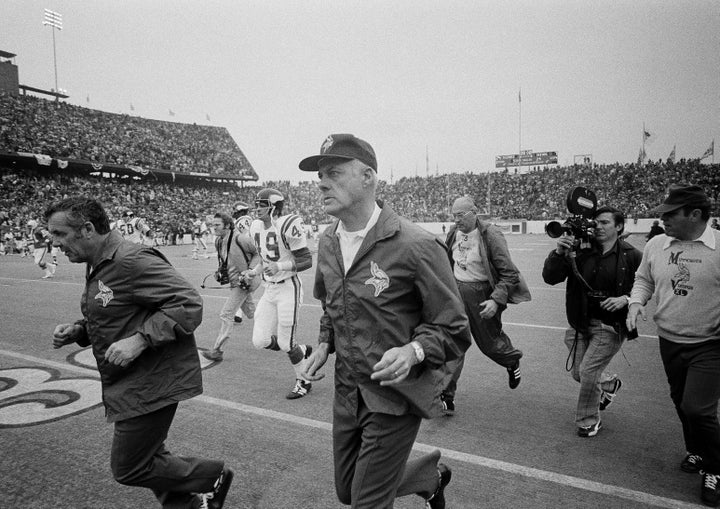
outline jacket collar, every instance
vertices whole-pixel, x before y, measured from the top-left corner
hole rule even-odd
[[[481,235],[485,234],[488,228],[488,224],[480,219],[480,217],[476,217],[476,227]],[[448,238],[454,238],[460,230],[458,229],[457,225],[453,223],[448,232]]]
[[[118,230],[112,230],[103,243],[101,247],[99,256],[96,264],[92,266],[93,272],[105,262],[112,259],[119,247],[123,243],[123,238],[121,234]],[[88,262],[87,267],[87,275],[90,276],[90,265]]]
[[[375,242],[394,235],[400,228],[400,218],[390,207],[381,200],[377,200],[376,203],[381,209],[380,214],[376,223],[366,234],[364,243],[369,240]],[[331,237],[337,238],[337,231],[340,221],[336,218],[334,222],[326,231]]]
[[[377,203],[376,203],[370,218],[367,224],[363,229],[356,232],[351,233],[346,231],[343,223],[339,220],[336,230],[336,235],[346,234],[350,235],[353,234],[359,237],[364,239],[367,235],[370,230],[374,227],[378,220],[382,211]]]

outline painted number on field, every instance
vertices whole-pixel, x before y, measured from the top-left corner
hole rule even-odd
[[[29,426],[50,422],[86,411],[101,404],[101,387],[98,379],[81,377],[61,378],[58,371],[48,368],[13,368],[0,370],[0,428]]]
[[[87,411],[102,404],[101,385],[97,377],[70,377],[62,378],[57,370],[45,367],[24,367],[20,368],[0,369],[0,428],[21,427],[41,424],[54,421]],[[90,347],[73,353],[65,359],[69,364],[87,369],[89,373],[97,374],[97,366]],[[198,352],[202,369],[209,369],[218,363],[203,358]]]

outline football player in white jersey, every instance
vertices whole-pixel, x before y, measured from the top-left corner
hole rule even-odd
[[[262,260],[254,269],[242,272],[250,276],[262,273],[265,289],[256,309],[254,318],[253,343],[255,347],[286,352],[295,371],[295,384],[286,397],[291,400],[305,396],[311,390],[311,383],[303,378],[301,373],[312,350],[311,346],[297,343],[296,338],[298,315],[303,296],[301,282],[296,273],[312,268],[312,255],[308,248],[302,218],[294,214],[282,215],[284,200],[283,196],[278,190],[266,188],[258,193],[255,203],[257,219],[250,225],[250,233]]]
[[[41,277],[45,279],[54,277],[57,264],[54,262],[46,262],[44,257],[50,253],[52,241],[52,237],[46,229],[38,225],[37,220],[29,220],[27,224],[30,233],[30,237],[34,247],[33,255],[34,261],[41,269],[45,270],[45,275]]]
[[[145,244],[146,238],[149,242],[154,237],[154,233],[149,225],[148,225],[143,218],[135,217],[133,211],[127,209],[122,215],[122,217],[115,222],[115,226],[122,234],[125,239],[137,244]]]
[[[207,257],[207,247],[206,238],[209,232],[209,229],[206,222],[199,218],[197,218],[193,223],[193,240],[194,246],[192,252],[192,259],[199,260],[199,252],[202,248],[205,259]]]
[[[234,221],[234,227],[237,234],[244,235],[250,237],[250,226],[253,220],[252,216],[250,214],[250,207],[246,202],[239,201],[234,204],[233,208],[232,217]],[[234,317],[234,323],[242,323],[243,319],[243,311],[240,307]]]

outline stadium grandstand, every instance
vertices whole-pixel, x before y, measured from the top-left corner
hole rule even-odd
[[[259,187],[275,187],[284,193],[290,209],[301,213],[308,223],[324,224],[330,222],[321,205],[320,195],[314,182],[266,182],[259,186],[258,175],[225,128],[160,121],[99,111],[33,96],[0,92],[0,234],[21,230],[29,219],[39,219],[49,201],[76,194],[95,196],[105,204],[112,217],[118,217],[123,209],[130,208],[148,221],[168,244],[192,231],[192,220],[226,209],[239,200],[251,203]],[[501,220],[549,220],[566,216],[565,197],[570,187],[581,184],[595,191],[600,203],[611,202],[635,218],[651,217],[650,210],[662,201],[668,183],[683,181],[702,185],[713,200],[712,216],[720,214],[717,201],[720,190],[720,165],[682,159],[676,162],[648,161],[639,166],[635,163],[594,164],[538,168],[522,173],[478,171],[401,179],[393,183],[381,182],[379,195],[399,213],[417,222],[450,222],[449,203],[456,196],[470,193],[491,217]]]
[[[157,177],[174,178],[178,175],[227,180],[257,181],[258,177],[248,160],[225,128],[162,121],[100,111],[33,96],[0,93],[0,148],[6,159],[13,156],[17,159],[35,157],[40,164],[53,165],[60,169],[68,168],[101,171],[108,173],[144,175],[153,172]]]

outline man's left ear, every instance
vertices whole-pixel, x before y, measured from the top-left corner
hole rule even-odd
[[[363,185],[365,186],[371,184],[373,179],[374,174],[374,170],[370,167],[366,167],[363,171]]]
[[[89,239],[95,232],[96,231],[93,223],[89,221],[86,221],[83,225],[82,227],[84,236]]]

